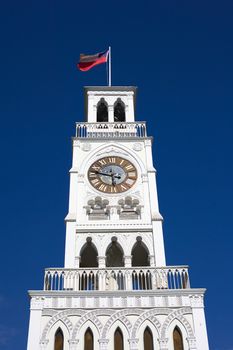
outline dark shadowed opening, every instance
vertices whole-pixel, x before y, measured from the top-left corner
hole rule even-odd
[[[123,256],[123,252],[119,244],[115,241],[113,241],[108,248],[106,252],[106,266],[109,267],[119,267],[124,266]]]
[[[90,241],[86,243],[81,251],[80,258],[80,267],[85,268],[85,267],[89,268],[90,267],[98,267],[98,261],[97,259],[98,253],[94,245]]]
[[[182,335],[180,329],[176,326],[173,332],[173,336],[174,350],[184,350],[183,343]]]
[[[123,334],[122,333],[119,327],[118,327],[115,332],[114,335],[114,350],[124,350]]]
[[[97,122],[108,122],[108,107],[106,102],[102,97],[97,106]]]
[[[114,106],[114,122],[125,122],[125,106],[123,102],[119,99],[118,99]]]
[[[144,332],[144,350],[154,350],[153,341],[153,336],[151,331],[149,327],[147,327]]]
[[[131,253],[132,257],[132,266],[149,266],[149,257],[148,250],[144,244],[141,240],[138,240],[136,244],[134,246]]]
[[[64,346],[64,338],[63,333],[61,329],[62,328],[58,328],[58,329],[55,334],[54,349],[55,350],[63,350]]]

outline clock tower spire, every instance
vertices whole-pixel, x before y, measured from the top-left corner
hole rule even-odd
[[[187,266],[166,266],[162,224],[163,219],[159,211],[155,170],[152,155],[152,137],[147,135],[146,123],[142,121],[135,121],[136,87],[128,86],[84,87],[85,101],[85,122],[76,122],[76,134],[72,141],[73,147],[72,165],[70,171],[70,189],[68,213],[65,219],[66,227],[65,261],[64,268],[49,268],[45,270],[44,285],[43,291],[30,291],[31,307],[28,343],[28,350],[153,350],[208,350],[208,343],[203,302],[205,289],[191,289]]]

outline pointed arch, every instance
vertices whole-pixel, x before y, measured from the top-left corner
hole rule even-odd
[[[178,326],[176,326],[173,331],[173,342],[174,350],[184,350],[183,340],[182,333]]]
[[[84,350],[94,350],[94,338],[92,330],[88,327],[84,335]]]
[[[119,243],[118,243],[116,239],[112,239],[112,242],[108,247],[106,251],[106,267],[120,267],[124,266],[124,255],[123,250]]]
[[[98,262],[97,258],[98,256],[98,252],[95,246],[92,242],[91,239],[87,240],[87,241],[82,248],[80,252],[80,266],[81,268],[98,267]]]
[[[144,332],[143,337],[144,346],[144,350],[154,350],[153,339],[153,337],[151,329],[147,326]]]
[[[64,336],[62,331],[60,327],[59,327],[56,332],[54,338],[54,350],[63,350],[64,348]]]
[[[124,343],[123,334],[120,328],[118,326],[116,330],[115,329],[114,338],[114,350],[124,350]]]
[[[149,250],[139,237],[138,237],[137,241],[134,245],[131,252],[132,258],[132,265],[133,267],[138,266],[149,266]]]
[[[125,105],[123,101],[119,98],[118,98],[114,105],[114,122],[125,122]]]
[[[108,122],[108,107],[107,102],[103,99],[105,98],[101,98],[97,105],[97,122]]]

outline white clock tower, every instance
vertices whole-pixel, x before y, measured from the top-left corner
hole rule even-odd
[[[49,268],[45,270],[44,287],[43,291],[30,291],[31,307],[27,350],[190,350],[209,350],[203,302],[205,290],[191,288],[187,266],[166,266],[162,226],[163,219],[159,211],[156,181],[156,171],[153,164],[152,151],[152,138],[147,136],[146,122],[135,122],[136,87],[85,87],[85,100],[86,122],[76,124],[76,135],[73,139],[73,157],[70,178],[69,210],[66,219],[66,233],[65,264],[64,268]]]

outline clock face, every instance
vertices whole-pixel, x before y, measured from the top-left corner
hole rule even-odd
[[[88,178],[91,185],[98,190],[102,192],[109,193],[117,193],[124,192],[130,189],[135,183],[137,179],[137,171],[134,165],[129,161],[125,159],[120,157],[111,156],[109,157],[105,157],[98,160],[89,167],[88,174]]]

